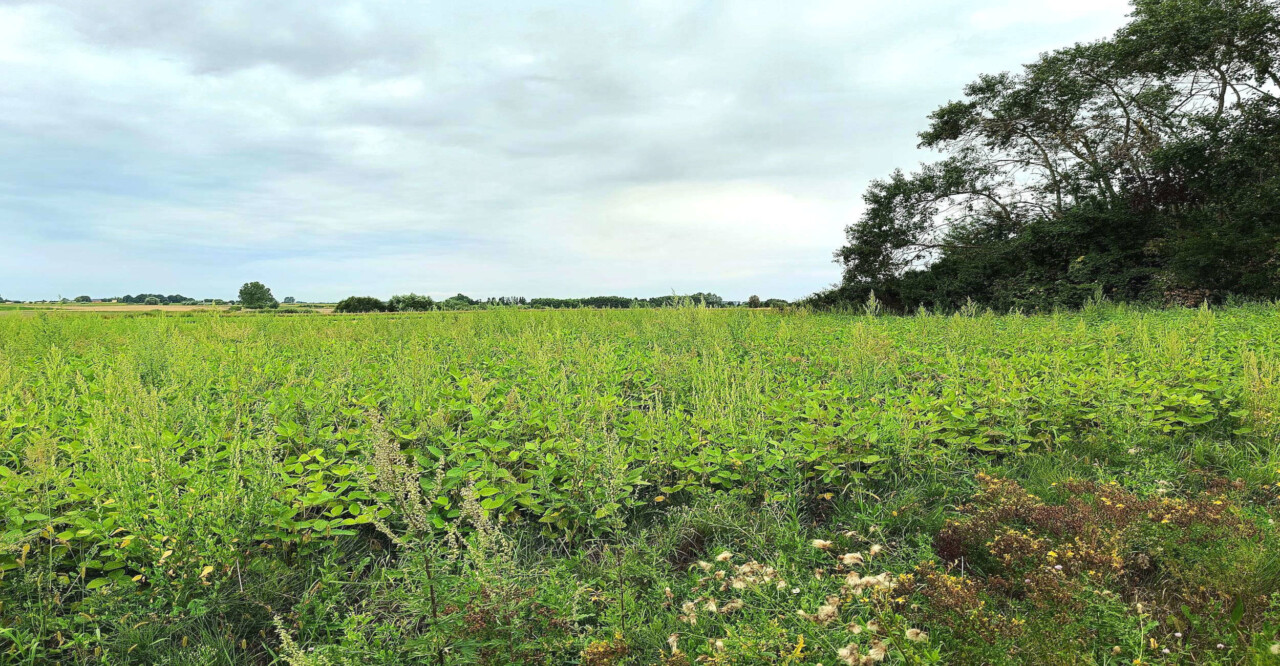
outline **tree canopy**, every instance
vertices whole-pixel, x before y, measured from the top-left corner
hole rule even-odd
[[[1098,293],[1117,298],[1183,302],[1236,295],[1259,298],[1280,298],[1280,103],[1280,9],[1264,0],[1135,0],[1130,22],[1111,38],[1049,52],[1016,73],[984,74],[964,89],[964,98],[939,106],[920,135],[920,146],[943,154],[941,160],[873,182],[865,194],[865,214],[846,230],[848,243],[835,254],[844,269],[841,287],[816,296],[819,303],[866,299],[871,291],[894,308],[955,307],[969,300],[999,308],[1076,306]]]
[[[260,282],[254,281],[245,284],[241,287],[238,296],[238,300],[243,307],[250,309],[261,309],[278,307],[278,303],[272,294],[270,289]]]

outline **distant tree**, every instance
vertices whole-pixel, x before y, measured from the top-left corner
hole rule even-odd
[[[87,303],[92,302],[91,297],[86,295],[83,295],[75,297],[74,302],[81,303]]]
[[[391,310],[402,312],[428,311],[436,309],[436,303],[431,297],[418,295],[414,293],[402,295],[395,295],[389,300],[388,305]]]
[[[244,284],[239,291],[239,301],[245,308],[252,309],[258,309],[278,307],[278,303],[268,288],[260,282],[255,281]]]
[[[747,307],[752,308],[759,308],[762,306],[762,302],[758,295],[751,295],[747,302]]]
[[[154,296],[152,296],[145,299],[144,304],[150,306],[157,306],[161,305],[161,300]]]
[[[777,299],[775,298],[766,300],[763,304],[765,307],[776,308],[780,309],[788,306],[789,302],[783,299]]]
[[[296,301],[295,297],[289,296],[288,296],[284,298],[282,302],[285,304],[294,304],[297,302]]]
[[[386,303],[374,297],[368,296],[351,296],[339,302],[334,308],[334,312],[346,314],[351,313],[386,312],[391,310],[390,306]]]
[[[459,293],[454,296],[447,299],[441,303],[442,308],[452,310],[472,307],[479,304],[480,302],[463,294]]]

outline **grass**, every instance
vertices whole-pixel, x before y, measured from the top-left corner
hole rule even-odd
[[[1280,628],[1280,308],[1154,311],[1103,304],[1073,314],[885,317],[708,309],[271,316],[207,312],[124,314],[46,312],[0,319],[0,664],[664,663],[1276,663]]]

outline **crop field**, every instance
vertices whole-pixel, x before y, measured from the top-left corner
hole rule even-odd
[[[522,311],[339,316],[232,313],[14,313],[0,318],[0,664],[133,664],[1236,664],[1280,662],[1280,306],[1146,311],[1102,303],[1073,314],[879,316],[682,308],[615,311]]]

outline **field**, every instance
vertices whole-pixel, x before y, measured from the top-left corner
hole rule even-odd
[[[0,661],[25,664],[859,664],[866,663],[1235,664],[1280,662],[1280,307],[1144,311],[1103,303],[1073,314],[892,317],[691,308],[627,311],[518,311],[349,316],[192,312],[163,314],[51,312],[0,317]]]

